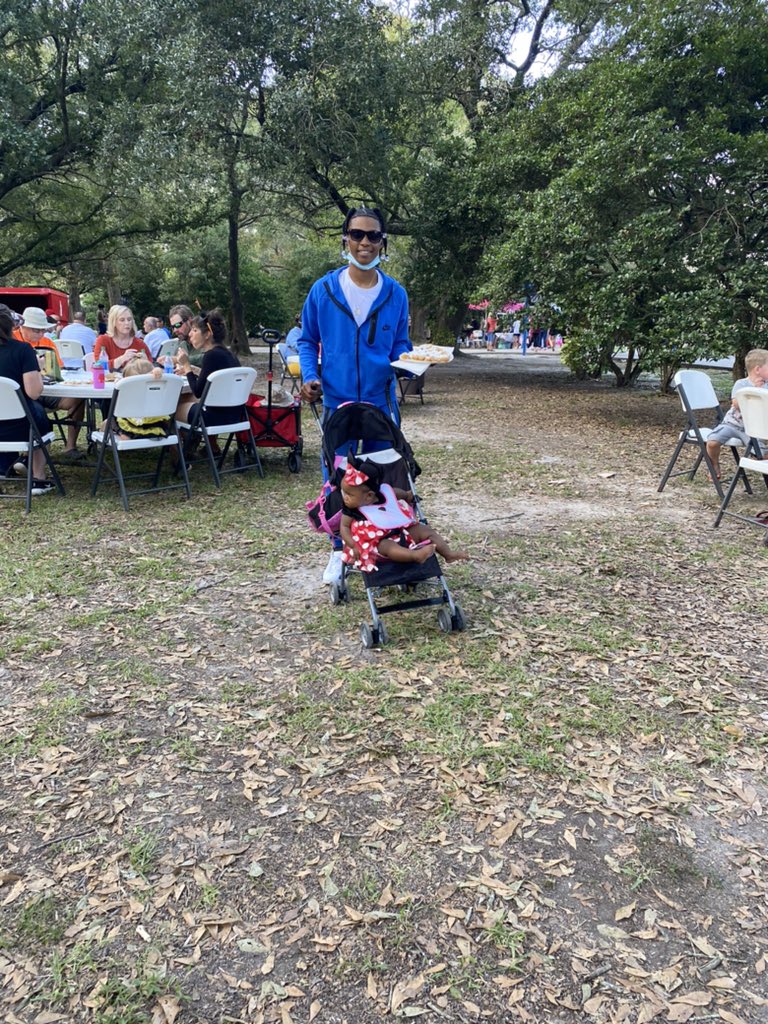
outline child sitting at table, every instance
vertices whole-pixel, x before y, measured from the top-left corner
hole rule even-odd
[[[720,423],[709,433],[706,445],[708,454],[718,479],[721,475],[719,459],[722,446],[735,439],[742,445],[747,445],[749,440],[745,430],[742,416],[739,408],[737,395],[740,390],[747,387],[764,388],[768,383],[768,349],[752,349],[746,354],[745,361],[746,377],[738,380],[734,383],[731,392],[731,405]]]
[[[378,571],[376,563],[379,557],[400,563],[422,563],[437,552],[448,562],[469,559],[465,551],[453,551],[443,537],[430,527],[417,521],[408,502],[413,500],[413,494],[382,483],[382,467],[371,460],[357,461],[351,454],[340,486],[343,502],[340,532],[344,545],[342,559],[346,564],[366,572]]]
[[[117,418],[117,429],[116,435],[119,440],[144,439],[156,437],[160,438],[168,436],[169,430],[169,416],[137,419],[123,418]],[[142,356],[136,356],[125,365],[123,372],[123,377],[146,375],[150,376],[154,379],[162,379],[163,371],[158,367],[153,366],[151,362]]]

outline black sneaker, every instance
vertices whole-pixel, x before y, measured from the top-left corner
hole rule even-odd
[[[55,490],[55,486],[53,482],[48,480],[33,480],[32,485],[31,494],[34,496],[44,495],[52,492]]]

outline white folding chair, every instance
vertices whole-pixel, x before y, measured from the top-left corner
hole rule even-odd
[[[59,339],[57,342],[60,356],[66,368],[79,369],[83,369],[85,364],[85,351],[83,345],[79,342],[71,340],[65,340]]]
[[[256,370],[250,367],[232,367],[212,372],[207,379],[205,388],[195,410],[194,419],[190,422],[177,421],[177,428],[186,434],[184,453],[190,452],[195,440],[204,440],[206,456],[216,487],[221,488],[221,474],[256,469],[260,477],[264,476],[250,421],[245,406],[256,378]],[[223,424],[205,424],[205,413],[207,408],[219,410],[232,409],[231,420]],[[236,461],[231,468],[224,470],[223,466],[233,440],[237,443]],[[214,455],[210,438],[227,435],[225,445],[218,455]],[[236,440],[236,434],[246,434],[245,440]],[[252,458],[251,465],[246,462],[246,454]]]
[[[96,494],[103,471],[109,472],[117,483],[125,510],[129,511],[129,496],[167,490],[184,488],[187,498],[191,497],[187,468],[175,421],[175,413],[184,382],[181,377],[168,375],[158,379],[143,375],[121,379],[115,385],[107,416],[100,430],[92,432],[91,437],[98,446],[98,455],[95,475],[91,491],[92,495]],[[169,436],[125,439],[119,439],[118,418],[141,420],[163,417],[168,420]],[[124,473],[121,458],[122,453],[149,450],[157,452],[157,460],[153,472]],[[166,451],[175,446],[179,456],[178,470],[183,481],[160,485],[159,480]],[[126,488],[126,480],[145,480],[152,477],[151,486],[130,490]],[[112,459],[111,467],[106,460],[108,452]]]
[[[706,449],[706,443],[712,431],[723,419],[723,412],[710,378],[705,372],[697,370],[680,370],[674,375],[673,382],[687,417],[687,425],[680,433],[676,447],[660,481],[658,492],[662,492],[668,480],[672,477],[687,475],[689,480],[693,479],[702,461],[706,464],[711,479],[720,498],[723,499],[723,488]],[[692,468],[672,472],[683,449],[687,444],[697,449],[695,460]],[[714,409],[715,417],[713,427],[700,427],[695,413]],[[733,439],[724,443],[724,447],[729,448],[738,467],[739,460],[736,449],[741,445],[738,440]]]
[[[8,493],[3,490],[0,494],[2,498],[26,498],[26,513],[31,512],[31,503],[33,482],[32,465],[33,452],[37,449],[42,450],[53,481],[60,494],[64,496],[65,490],[50,456],[48,448],[55,436],[53,431],[42,434],[31,412],[27,398],[23,390],[17,382],[7,377],[0,377],[0,421],[26,419],[29,429],[26,444],[27,463],[28,471],[25,479],[20,477],[16,480],[4,479],[4,484],[25,484],[25,493]],[[26,442],[17,440],[15,441],[0,441],[0,452],[20,453]]]
[[[162,344],[159,349],[156,359],[161,364],[166,355],[176,356],[179,346],[179,340],[176,338],[172,338]]]
[[[301,374],[298,355],[293,350],[289,350],[283,342],[276,346],[282,365],[282,374],[280,382],[281,388],[288,379],[290,382],[290,393],[293,394],[299,390],[301,385]]]
[[[752,516],[726,511],[740,476],[747,483],[746,471],[755,472],[761,475],[768,491],[768,459],[763,459],[760,441],[768,438],[768,389],[748,387],[738,391],[739,409],[743,418],[745,430],[749,438],[747,448],[739,460],[737,470],[724,497],[713,526],[717,528],[725,515],[768,529],[768,511]],[[768,531],[763,542],[768,547]]]

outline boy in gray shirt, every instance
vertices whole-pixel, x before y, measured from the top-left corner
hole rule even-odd
[[[739,379],[734,383],[731,393],[732,404],[719,425],[711,431],[707,440],[707,452],[715,469],[718,480],[720,476],[719,458],[722,445],[733,439],[737,440],[746,447],[749,439],[744,429],[743,420],[736,397],[739,390],[748,387],[763,388],[768,382],[768,349],[753,349],[748,352],[745,360],[746,378]]]

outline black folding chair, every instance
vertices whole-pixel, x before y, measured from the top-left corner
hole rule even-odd
[[[669,478],[686,475],[692,481],[703,460],[708,470],[710,478],[721,500],[724,495],[723,488],[706,448],[706,443],[712,431],[723,419],[723,412],[710,378],[705,372],[696,370],[681,370],[676,373],[673,380],[684,411],[687,417],[687,425],[680,433],[676,447],[660,481],[657,492],[662,492]],[[695,460],[692,467],[672,472],[685,446],[692,446],[695,450]],[[712,427],[701,427],[695,413],[714,409],[715,419]],[[737,449],[741,443],[735,439],[723,443],[730,450],[737,468],[739,461]],[[744,476],[745,487],[751,493],[749,483]]]
[[[424,401],[423,395],[426,371],[421,374],[415,375],[408,371],[400,368],[395,368],[396,377],[400,393],[398,404],[402,406],[407,396],[418,396],[422,405]]]

